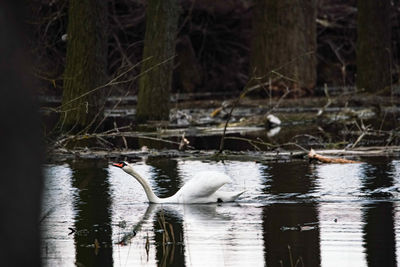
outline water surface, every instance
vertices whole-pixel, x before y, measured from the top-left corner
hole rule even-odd
[[[80,160],[61,165],[45,165],[45,171],[47,176],[42,217],[42,253],[45,266],[258,266],[291,266],[291,262],[306,266],[396,266],[399,260],[400,174],[400,160],[387,158],[372,158],[361,164],[310,164],[305,161],[263,163],[231,161],[220,162],[148,158],[144,161],[135,163],[136,170],[148,179],[159,196],[171,196],[198,171],[213,170],[223,172],[231,176],[232,183],[225,186],[224,190],[247,191],[238,202],[206,205],[149,205],[140,184],[121,170],[99,160]]]

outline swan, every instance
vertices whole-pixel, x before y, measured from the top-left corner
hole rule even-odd
[[[214,203],[219,202],[231,202],[236,200],[245,191],[239,192],[224,192],[218,191],[219,188],[232,180],[225,174],[213,171],[206,171],[197,173],[194,178],[190,180],[171,197],[163,198],[157,197],[153,191],[148,181],[137,173],[129,163],[122,161],[124,162],[114,163],[112,165],[121,169],[136,179],[142,186],[150,203],[159,203],[157,204],[165,203],[188,204]]]

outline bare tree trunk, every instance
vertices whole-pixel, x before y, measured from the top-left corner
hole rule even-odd
[[[371,92],[375,92],[383,89],[390,84],[391,80],[391,34],[390,11],[390,0],[357,0],[358,9],[357,32],[358,36],[357,41],[357,74],[356,83],[358,88],[363,88]]]
[[[64,74],[64,87],[63,92],[61,126],[63,131],[68,131],[72,129],[74,132],[84,129],[101,117],[104,98],[103,89],[94,90],[106,82],[107,44],[107,1],[83,0],[69,0],[67,40],[67,45],[66,66]]]
[[[316,0],[293,1],[289,0],[256,0],[253,18],[253,32],[250,63],[250,76],[261,78],[261,82],[266,82],[271,78],[279,85],[291,87],[298,87],[311,89],[315,86],[316,82]]]
[[[179,7],[176,0],[149,0],[146,12],[146,29],[143,54],[144,61],[141,68],[142,75],[139,82],[139,87],[137,111],[137,120],[141,122],[148,120],[169,120],[169,94],[171,87],[173,68],[173,57],[175,54],[175,42],[179,12]]]

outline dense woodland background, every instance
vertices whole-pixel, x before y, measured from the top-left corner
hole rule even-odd
[[[150,119],[168,119],[168,107],[156,115],[147,114],[146,108],[156,112],[170,93],[227,92],[241,92],[246,86],[257,85],[262,89],[252,92],[255,96],[264,97],[271,93],[281,95],[289,88],[291,97],[297,97],[324,94],[320,87],[357,86],[359,90],[389,95],[395,94],[399,76],[399,2],[386,0],[379,1],[369,0],[311,0],[294,2],[287,0],[174,1],[138,0],[83,1],[71,0],[30,1],[30,45],[34,61],[37,93],[44,95],[63,96],[62,118],[68,123],[68,115],[75,123],[78,115],[71,115],[74,105],[94,111],[90,118],[82,119],[82,125],[89,125],[99,108],[87,108],[101,106],[101,99],[108,95],[139,95],[138,114],[144,121]],[[87,105],[67,102],[81,95],[85,95]],[[101,90],[90,91],[100,86]]]
[[[43,155],[40,120],[31,94],[62,97],[62,105],[47,110],[58,115],[58,129],[64,133],[101,131],[104,103],[107,96],[138,96],[137,108],[142,120],[164,120],[168,118],[169,93],[230,92],[237,96],[247,88],[259,88],[251,92],[257,97],[285,94],[288,89],[292,98],[324,94],[318,87],[356,86],[359,93],[367,93],[373,96],[384,95],[398,98],[399,60],[399,1],[379,0],[309,0],[305,1],[271,0],[192,1],[154,0],[143,1],[113,0],[33,0],[24,5],[18,1],[5,1],[0,12],[0,60],[1,102],[0,121],[4,130],[0,139],[2,148],[1,211],[3,218],[0,230],[3,238],[1,254],[6,266],[40,266],[40,253],[38,223],[42,182],[41,167]],[[395,124],[390,134],[397,133]],[[35,79],[28,77],[31,69]],[[390,121],[398,123],[398,117]],[[392,144],[393,137],[387,143]]]

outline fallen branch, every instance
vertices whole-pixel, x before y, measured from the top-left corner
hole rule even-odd
[[[130,126],[125,127],[115,128],[105,132],[101,133],[88,134],[76,135],[69,135],[64,138],[56,140],[50,150],[53,150],[58,147],[61,148],[65,148],[69,142],[74,141],[86,140],[87,139],[94,138],[110,145],[113,144],[108,141],[104,138],[122,137],[124,141],[125,149],[127,149],[126,137],[131,137],[135,138],[152,140],[160,142],[165,143],[176,145],[179,147],[181,144],[181,142],[178,142],[150,136],[145,135],[134,132],[123,132],[119,129],[124,129],[130,127]],[[194,147],[189,145],[188,141],[185,137],[187,144],[186,142],[185,148],[194,149]]]
[[[326,163],[362,163],[359,161],[348,160],[346,159],[340,158],[336,158],[326,157],[318,154],[312,149],[310,149],[310,151],[308,155],[310,161],[313,159],[315,159],[321,162]]]

